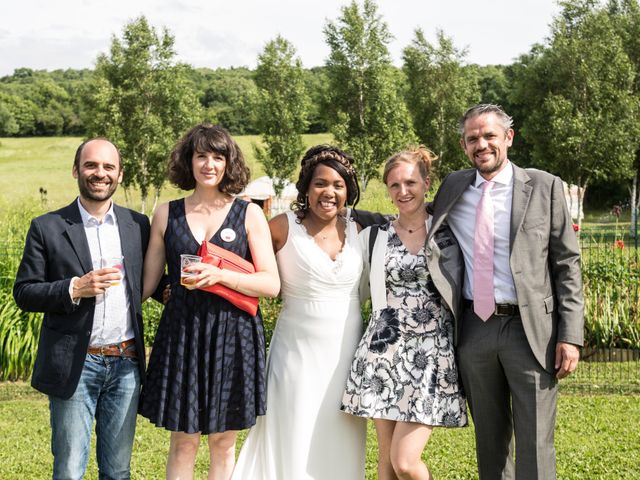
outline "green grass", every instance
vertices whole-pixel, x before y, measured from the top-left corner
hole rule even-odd
[[[76,137],[36,137],[34,138],[0,138],[0,167],[3,173],[0,177],[0,197],[10,202],[40,202],[41,196],[39,192],[40,187],[47,191],[45,210],[59,208],[69,203],[77,194],[77,184],[71,173],[75,151],[83,139]],[[252,144],[260,141],[260,136],[234,136],[244,154],[251,172],[251,178],[255,179],[265,174],[261,164],[255,160]],[[303,135],[304,144],[309,146],[321,143],[329,143],[332,137],[328,134]],[[185,194],[167,183],[160,196],[160,201],[167,201]],[[114,197],[116,202],[122,205],[126,205],[124,190],[120,187]],[[139,209],[140,203],[139,195],[133,192],[130,208]]]
[[[0,198],[7,203],[32,203],[41,201],[40,188],[46,189],[46,204],[41,206],[44,211],[59,208],[69,203],[77,194],[77,184],[71,173],[75,150],[83,139],[76,137],[39,137],[35,138],[0,138],[0,167],[3,173],[0,177]],[[393,212],[394,208],[381,182],[372,179],[358,207],[376,211]],[[265,174],[262,165],[256,161],[251,144],[261,142],[258,135],[234,136],[244,154],[253,180]],[[331,143],[333,137],[329,134],[303,135],[304,142],[307,147],[323,143]],[[184,196],[183,192],[167,183],[161,192],[160,203]],[[123,189],[119,188],[114,197],[116,203],[127,206]],[[133,192],[128,206],[137,210],[140,206],[140,199],[137,193]]]
[[[640,396],[560,394],[556,438],[558,479],[640,479]],[[47,399],[23,383],[0,383],[0,478],[8,480],[25,478],[34,479],[50,478],[52,459],[49,442],[50,431]],[[477,478],[472,428],[458,429],[436,429],[422,456],[437,479],[472,479]],[[132,479],[155,479],[163,477],[169,435],[165,430],[157,428],[139,416],[132,462]],[[367,479],[375,479],[376,453],[375,434],[370,422],[367,441]],[[207,445],[203,442],[197,459],[196,478],[205,479],[208,465]],[[87,478],[98,478],[93,444]]]

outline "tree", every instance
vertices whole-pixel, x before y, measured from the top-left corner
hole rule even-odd
[[[8,95],[0,92],[0,135],[5,136],[9,136],[14,135],[19,132],[19,126],[17,121],[9,104],[10,101],[14,100]]]
[[[294,172],[299,158],[304,150],[304,145],[301,134],[306,130],[308,123],[307,118],[309,106],[309,101],[305,86],[305,78],[301,60],[295,57],[296,53],[292,43],[279,36],[267,44],[258,58],[255,80],[258,90],[256,125],[262,136],[264,148],[254,144],[254,150],[257,158],[263,165],[268,176],[272,178],[275,192],[279,195]]]
[[[133,187],[139,188],[142,202],[141,209],[145,211],[147,198],[153,188],[156,202],[166,177],[166,160],[173,145],[181,133],[200,118],[200,105],[188,81],[189,66],[174,63],[174,39],[165,27],[159,36],[143,16],[125,25],[121,39],[113,37],[109,55],[103,54],[98,56],[93,87],[89,99],[90,106],[86,122],[89,136],[102,135],[114,141],[121,150],[125,172],[123,184],[126,194]]]
[[[326,71],[326,67],[320,66],[305,70],[305,81],[306,89],[310,99],[309,112],[307,117],[309,123],[308,128],[306,133],[323,133],[329,130],[329,124],[324,106],[328,103],[326,99],[328,95],[328,81]]]
[[[610,0],[608,4],[608,11],[611,16],[618,33],[622,38],[624,47],[627,54],[635,69],[635,77],[633,87],[633,94],[640,102],[640,6],[636,0]],[[640,175],[640,141],[636,146],[634,165],[631,184],[629,188],[631,218],[630,231],[631,237],[637,237],[638,212],[640,201],[640,193],[638,183]]]
[[[457,124],[460,117],[468,107],[478,102],[480,98],[480,92],[475,71],[464,67],[462,63],[466,55],[466,51],[456,49],[451,38],[447,37],[442,30],[437,30],[437,45],[430,44],[425,38],[422,30],[417,29],[411,45],[405,48],[403,54],[404,63],[403,68],[408,81],[407,104],[412,115],[415,132],[422,143],[432,149],[439,157],[437,172],[441,177],[452,171],[468,166],[468,161],[459,144],[460,135],[457,130]]]
[[[406,107],[398,91],[398,85],[402,85],[401,73],[392,67],[387,45],[392,38],[385,23],[377,13],[377,7],[373,0],[365,0],[361,9],[355,1],[341,9],[342,15],[336,21],[327,23],[324,30],[326,40],[330,48],[330,54],[326,63],[329,86],[327,111],[330,115],[330,129],[339,145],[354,156],[363,189],[367,186],[369,179],[379,176],[379,167],[389,155],[415,141],[411,120]]]
[[[528,104],[530,113],[522,124],[522,134],[532,147],[532,163],[560,175],[567,181],[579,186],[582,193],[579,200],[579,215],[582,209],[583,196],[591,181],[602,179],[614,180],[629,177],[637,144],[638,128],[636,118],[638,102],[631,92],[635,72],[607,13],[588,0],[562,1],[563,10],[554,22],[549,47],[539,51],[522,74],[519,90],[521,100]]]
[[[200,96],[200,101],[205,110],[205,117],[209,122],[221,124],[232,133],[237,135],[257,133],[253,125],[253,118],[255,107],[255,99],[257,91],[253,76],[253,72],[246,68],[231,68],[229,69],[218,69],[214,71],[207,69],[198,69],[195,73],[198,80],[195,86]]]

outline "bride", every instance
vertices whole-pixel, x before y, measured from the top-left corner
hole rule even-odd
[[[364,479],[366,420],[340,412],[341,399],[355,349],[362,334],[362,324],[358,289],[362,268],[362,256],[357,239],[359,226],[351,219],[344,205],[355,205],[359,197],[359,189],[351,157],[335,147],[322,145],[308,149],[301,162],[301,170],[296,186],[299,193],[292,212],[277,216],[269,222],[282,286],[281,293],[283,305],[272,339],[267,364],[267,412],[250,431],[242,449],[232,479],[241,480]]]

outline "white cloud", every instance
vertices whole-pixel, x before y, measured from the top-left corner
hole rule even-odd
[[[198,67],[255,66],[256,57],[267,41],[281,34],[295,45],[305,66],[321,65],[329,53],[322,33],[327,20],[340,16],[340,7],[347,4],[347,0],[237,0],[233,1],[145,0],[66,0],[59,2],[36,0],[19,0],[3,4],[0,28],[0,75],[10,74],[17,67],[44,69],[65,68],[92,68],[98,53],[108,51],[112,35],[120,35],[126,22],[144,14],[155,27],[167,26],[174,36],[179,59]],[[510,63],[517,56],[528,51],[532,44],[543,41],[549,30],[548,26],[558,8],[553,0],[494,0],[490,2],[467,0],[443,2],[435,0],[379,0],[379,10],[395,38],[390,47],[395,63],[400,64],[402,49],[411,41],[415,28],[421,27],[429,39],[434,39],[436,28],[442,28],[458,47],[469,46],[469,61],[477,63]]]

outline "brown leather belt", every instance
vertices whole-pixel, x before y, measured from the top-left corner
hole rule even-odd
[[[108,356],[117,356],[133,358],[137,358],[137,354],[135,348],[135,339],[131,339],[118,343],[99,346],[89,346],[87,352],[90,354]]]
[[[495,309],[492,315],[499,316],[519,316],[519,309],[518,305],[510,304],[495,304]],[[464,303],[468,308],[473,309],[473,301],[465,299]]]

